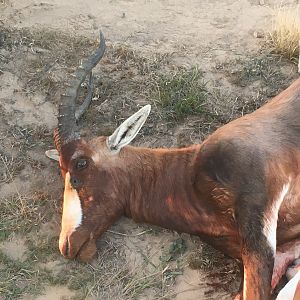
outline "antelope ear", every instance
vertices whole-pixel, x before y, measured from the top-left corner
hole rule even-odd
[[[151,109],[151,105],[146,105],[133,115],[127,119],[116,129],[112,135],[107,138],[107,145],[110,150],[114,152],[117,152],[132,141],[138,133],[145,122],[149,114]]]
[[[45,155],[49,158],[54,160],[59,161],[59,154],[57,150],[56,149],[53,149],[45,151]]]

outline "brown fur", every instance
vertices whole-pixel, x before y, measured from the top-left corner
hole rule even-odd
[[[241,259],[244,265],[246,286],[243,299],[269,299],[271,292],[271,280],[275,253],[263,231],[265,220],[271,219],[279,213],[277,233],[277,246],[298,239],[300,226],[299,174],[300,158],[300,78],[285,91],[257,111],[234,121],[219,129],[200,145],[177,149],[151,149],[126,146],[118,153],[112,153],[107,149],[105,136],[86,141],[82,139],[75,140],[62,147],[60,163],[63,177],[67,171],[80,183],[77,188],[81,201],[84,219],[81,226],[73,232],[69,240],[69,253],[64,253],[68,258],[79,257],[84,260],[89,259],[95,252],[93,241],[123,214],[138,222],[145,222],[180,231],[198,235],[212,245],[230,256]],[[271,210],[277,200],[284,186],[289,182],[289,189],[278,213]],[[78,159],[75,154],[88,160],[88,166],[81,171],[76,170],[76,163]]]

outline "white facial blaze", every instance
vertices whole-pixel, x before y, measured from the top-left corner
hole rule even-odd
[[[70,175],[67,171],[65,178],[65,188],[64,192],[63,211],[61,229],[60,237],[59,242],[61,248],[65,240],[77,227],[81,225],[82,219],[82,211],[80,199],[76,190],[71,186],[70,181]]]
[[[268,214],[269,215],[265,218],[264,225],[264,234],[266,237],[271,247],[274,251],[275,254],[276,248],[276,233],[277,227],[278,213],[281,205],[290,188],[290,182],[288,182],[288,183],[284,185],[279,195],[272,205],[271,210]]]

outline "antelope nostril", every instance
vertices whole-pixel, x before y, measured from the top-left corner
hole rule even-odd
[[[65,244],[65,252],[66,256],[69,256],[69,249],[70,251],[69,245],[69,241],[67,237]]]
[[[69,256],[69,252],[70,248],[69,245],[69,241],[67,237],[65,240],[62,248],[61,251],[63,255],[63,256],[67,257]]]

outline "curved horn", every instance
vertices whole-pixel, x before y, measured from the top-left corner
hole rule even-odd
[[[76,110],[75,106],[75,102],[77,98],[79,88],[82,83],[86,77],[92,70],[102,58],[104,54],[106,46],[104,36],[100,30],[100,42],[99,46],[93,54],[88,58],[79,66],[75,72],[74,78],[69,83],[67,89],[65,93],[61,95],[61,102],[59,106],[58,127],[55,133],[54,140],[55,138],[55,143],[59,151],[62,144],[69,142],[71,140],[76,139],[80,137],[78,127],[76,121],[77,119],[75,114]],[[83,104],[86,103],[86,99]],[[91,84],[91,78],[90,81]]]
[[[82,116],[88,108],[92,100],[93,90],[94,79],[91,71],[89,75],[89,80],[87,85],[88,93],[85,99],[78,109],[76,110],[75,115],[76,121],[78,121]]]

